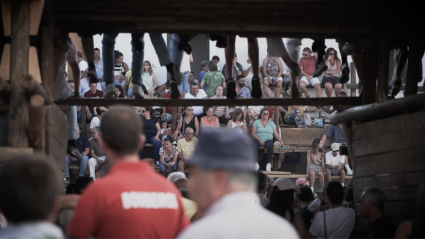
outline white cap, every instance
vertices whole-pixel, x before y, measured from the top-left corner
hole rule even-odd
[[[334,151],[338,150],[339,152],[339,147],[341,146],[337,143],[333,143],[331,146],[332,151]]]
[[[289,190],[294,189],[292,190],[298,191],[298,190],[295,186],[293,182],[288,178],[281,177],[283,178],[279,178],[274,182],[273,186],[277,186],[280,191]]]
[[[182,172],[172,172],[174,173],[170,173],[167,178],[167,180],[171,181],[173,183],[180,179],[186,179],[186,177],[184,173]]]

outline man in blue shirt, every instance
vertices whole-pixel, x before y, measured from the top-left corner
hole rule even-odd
[[[103,68],[103,61],[100,56],[100,49],[98,48],[94,48],[94,61],[96,74],[98,78],[101,83],[102,91],[104,91],[105,83],[104,81],[103,83],[103,77],[104,73]]]
[[[87,137],[83,135],[81,135],[81,129],[79,129],[79,138],[75,140],[75,145],[79,152],[82,156],[79,158],[75,157],[72,155],[67,154],[66,158],[65,171],[65,175],[66,181],[69,181],[69,165],[74,164],[80,164],[79,178],[80,177],[84,177],[84,174],[87,168],[89,159],[88,155],[90,151],[90,145],[89,141]]]

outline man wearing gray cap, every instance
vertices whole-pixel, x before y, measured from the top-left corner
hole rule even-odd
[[[255,168],[256,156],[252,142],[246,134],[236,134],[232,131],[220,129],[207,129],[200,133],[198,146],[193,156],[189,161],[190,178],[188,184],[189,195],[198,205],[198,211],[203,212],[203,217],[179,234],[178,238],[300,238],[291,224],[280,217],[264,209],[257,202],[258,198],[255,192],[257,187],[257,181]]]

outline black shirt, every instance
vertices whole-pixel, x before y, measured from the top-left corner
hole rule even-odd
[[[393,238],[396,230],[396,228],[394,224],[389,218],[384,215],[371,223],[369,223],[363,236],[365,238]]]
[[[143,117],[142,116],[143,120],[143,133],[147,136],[145,137],[149,139],[157,134],[157,129],[155,125],[158,121],[158,119],[157,118],[153,118],[148,120]]]
[[[305,224],[306,229],[309,230],[310,227],[312,223],[312,221],[314,217],[313,213],[308,210],[308,207],[302,207],[298,209],[298,210],[302,216]]]

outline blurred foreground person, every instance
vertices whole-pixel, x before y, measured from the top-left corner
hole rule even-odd
[[[190,166],[190,179],[188,185],[189,195],[198,205],[198,210],[203,212],[203,217],[180,234],[177,238],[299,238],[294,228],[284,219],[266,210],[258,202],[258,196],[256,195],[257,179],[255,168],[256,159],[251,140],[244,134],[235,134],[232,130],[214,129],[206,128],[200,134],[199,143],[192,158],[188,162]]]

